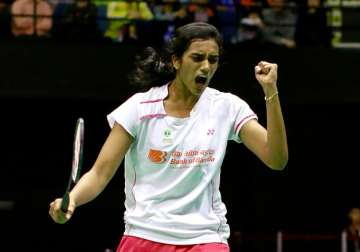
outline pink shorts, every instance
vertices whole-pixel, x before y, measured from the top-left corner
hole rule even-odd
[[[174,245],[155,242],[137,237],[132,236],[124,235],[121,240],[116,252],[230,252],[229,245],[222,243],[208,243],[204,244],[184,245]]]

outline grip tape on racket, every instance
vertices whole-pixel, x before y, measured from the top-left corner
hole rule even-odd
[[[66,192],[62,199],[61,210],[65,213],[67,212],[69,204],[69,194],[70,193]]]

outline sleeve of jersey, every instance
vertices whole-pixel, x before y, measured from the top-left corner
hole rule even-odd
[[[136,136],[137,129],[138,123],[138,108],[139,94],[135,94],[109,114],[107,115],[107,119],[110,127],[112,128],[114,126],[115,122],[121,125],[131,136],[135,138]]]
[[[252,119],[254,119],[258,120],[258,117],[246,102],[238,97],[233,95],[231,99],[231,111],[232,115],[230,115],[234,118],[233,122],[234,122],[232,130],[230,134],[229,139],[237,142],[240,143],[242,142],[239,136],[239,133],[243,125],[247,122]]]

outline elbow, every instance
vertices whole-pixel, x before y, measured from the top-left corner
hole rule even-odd
[[[278,157],[267,164],[271,170],[281,171],[285,169],[288,163],[288,153],[284,153],[286,154],[280,155]]]
[[[269,166],[272,170],[281,171],[285,169],[287,165],[288,160],[284,160],[284,161],[276,163],[277,164],[271,164],[273,165]]]

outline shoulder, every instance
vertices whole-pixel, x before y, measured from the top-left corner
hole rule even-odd
[[[211,100],[216,103],[221,103],[225,105],[247,105],[247,103],[241,98],[236,95],[229,92],[222,92],[216,89],[212,88],[207,88],[206,90],[206,94],[210,100]]]
[[[135,94],[136,98],[137,98],[139,103],[142,104],[152,103],[159,102],[166,98],[167,94],[167,85],[163,85],[165,86],[155,87],[153,87],[148,90],[149,91],[144,92],[140,92]]]
[[[136,104],[134,105],[149,104],[156,103],[162,101],[167,95],[167,86],[161,86],[159,87],[153,87],[148,90],[144,92],[138,92],[134,94],[129,98],[128,98],[126,102],[130,102]]]

